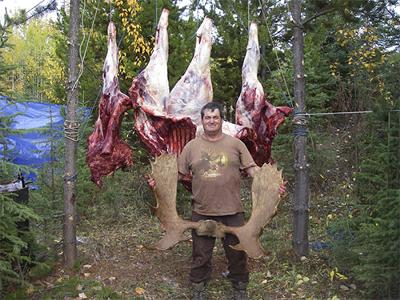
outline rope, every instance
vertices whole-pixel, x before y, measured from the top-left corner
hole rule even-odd
[[[242,19],[238,13],[237,12],[235,8],[232,3],[232,1],[228,1],[229,5],[230,3],[231,8],[236,15],[237,15],[238,19],[240,22],[240,23],[245,31],[247,32],[249,28],[249,26],[247,29]]]
[[[307,127],[305,126],[298,126],[293,129],[293,136],[303,136],[307,137],[308,136],[308,132],[309,132]]]
[[[65,136],[66,138],[74,142],[76,142],[78,141],[79,131],[79,126],[80,126],[79,122],[75,121],[65,120],[64,124],[64,128]]]
[[[359,111],[341,112],[336,112],[318,113],[296,113],[295,116],[302,116],[306,117],[313,116],[319,116],[336,115],[340,115],[357,114],[364,114],[373,113],[373,111],[369,111],[371,110],[367,111]]]
[[[317,113],[301,113],[295,112],[293,117],[292,124],[296,125],[293,130],[293,136],[307,136],[308,134],[308,130],[307,126],[308,122],[307,117],[314,116],[322,116],[339,115],[360,114],[366,114],[373,113],[373,111],[369,110],[367,111],[361,111],[339,112]],[[400,111],[400,110],[392,110],[388,112],[390,114],[391,111]]]
[[[82,29],[83,35],[82,41],[79,48],[79,52],[81,61],[81,64],[78,76],[73,86],[72,90],[74,90],[76,87],[81,76],[82,76],[84,68],[84,63],[87,52],[88,46],[91,36],[93,32],[94,25],[96,18],[98,10],[99,2],[99,0],[97,0],[94,17],[92,21],[91,28],[86,42],[85,49],[83,55],[82,54],[82,47],[84,43],[85,37],[84,29],[83,31]],[[86,1],[84,1],[84,6],[83,4],[81,23],[81,28],[84,28],[84,22],[83,24],[84,18],[84,14],[86,7]]]
[[[280,73],[285,85],[287,91],[287,95],[285,94],[280,81],[274,79],[278,84],[278,85],[282,92],[284,98],[286,102],[290,107],[294,107],[286,80],[284,77],[282,72],[278,72]],[[248,0],[248,26],[247,30],[246,28],[242,19],[238,13],[237,12],[231,1],[228,1],[229,4],[232,10],[237,16],[240,23],[246,32],[247,31],[248,31],[250,26],[250,0]],[[264,18],[273,47],[274,47],[274,43],[268,26],[263,8],[261,3],[260,0],[259,0]],[[276,53],[275,53],[278,63],[278,65],[280,70],[282,69],[279,58]],[[270,73],[271,74],[273,73],[272,72],[269,66],[268,62],[266,62],[267,67]],[[286,96],[289,95],[289,98]]]
[[[41,1],[28,10],[26,11],[26,15],[27,14],[31,11],[35,9],[35,8],[39,6],[45,1],[47,0],[43,0]]]
[[[86,56],[89,42],[94,29],[94,25],[97,15],[98,10],[99,0],[97,0],[97,5],[95,9],[95,13],[88,36],[86,42],[85,49],[82,55],[82,48],[84,44],[85,38],[85,33],[82,29],[83,38],[79,48],[79,54],[81,61],[80,69],[77,78],[74,83],[72,89],[73,90],[76,88],[80,78],[82,76],[84,69],[84,63]],[[71,141],[78,142],[79,138],[79,129],[80,125],[78,121],[65,120],[64,127],[65,137]],[[86,1],[84,1],[82,12],[81,21],[81,28],[84,29],[84,15],[86,8]],[[111,3],[110,5],[110,21],[111,19]]]
[[[197,35],[197,31],[200,25],[201,19],[200,21],[199,15],[199,11],[198,7],[199,3],[199,0],[197,0],[196,3],[195,8],[194,6],[194,11],[196,15],[193,14],[193,16],[195,19],[197,26],[194,31],[193,34],[191,34],[189,39],[191,40],[196,39]],[[191,8],[193,4],[191,4],[190,6]]]
[[[68,183],[69,182],[75,182],[77,179],[77,173],[74,174],[70,176],[65,175],[63,178],[64,178],[64,181]]]
[[[96,99],[93,103],[92,107],[91,105],[89,112],[90,110],[90,115],[93,115],[93,110],[94,112],[95,107],[97,107],[100,99],[101,98],[102,86],[100,85],[98,93],[96,97]],[[86,120],[83,125],[82,130],[84,132],[88,124],[88,120],[89,118],[87,119]]]
[[[306,136],[308,132],[307,129],[307,127],[308,121],[305,115],[296,111],[295,110],[294,116],[292,122],[293,125],[297,125],[294,130],[294,135],[299,135]],[[304,129],[299,129],[302,128]]]
[[[158,1],[156,0],[155,3],[155,15],[154,30],[158,29],[157,28],[158,20]]]
[[[109,1],[109,22],[112,22],[113,9],[112,8],[112,1]]]
[[[388,115],[387,138],[387,151],[390,153],[390,138],[391,120],[391,114],[389,110]],[[390,181],[389,176],[389,172],[387,172],[386,177],[386,188],[389,189],[389,183]],[[390,161],[390,159],[390,154],[388,155]],[[389,160],[389,164],[390,162]]]
[[[293,108],[293,104],[292,100],[287,97],[287,95],[282,87],[281,81],[277,80],[276,77],[272,76],[271,78],[272,78],[279,88],[281,92],[282,97],[284,98],[287,105]],[[272,74],[272,71],[267,61],[265,61],[267,67],[270,74]]]
[[[271,40],[272,47],[275,48],[275,44],[271,33],[268,24],[267,19],[265,15],[264,7],[260,0],[258,0],[259,3],[261,7],[261,10],[264,21],[266,25],[270,40]],[[289,90],[288,85],[284,76],[283,72],[279,72],[286,88],[287,96],[288,94],[290,99],[292,98]],[[275,54],[279,69],[282,70],[282,68],[280,60],[278,55],[276,51],[273,51]],[[293,103],[291,99],[291,107],[293,107]]]
[[[248,20],[248,31],[250,28],[250,0],[248,0],[247,5]]]

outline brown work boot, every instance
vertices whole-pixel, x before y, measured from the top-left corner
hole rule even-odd
[[[192,283],[192,300],[207,300],[205,291],[206,289],[206,282],[204,281],[202,282],[196,283]]]
[[[233,289],[233,300],[248,300],[246,289],[247,289],[247,282],[234,282],[232,283]]]

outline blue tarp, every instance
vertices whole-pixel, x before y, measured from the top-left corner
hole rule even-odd
[[[4,159],[18,165],[22,165],[37,169],[42,167],[46,163],[51,162],[51,151],[52,141],[63,138],[63,128],[64,120],[63,111],[64,109],[62,105],[36,102],[16,102],[5,96],[0,96],[0,117],[8,117],[13,116],[12,121],[9,127],[10,132],[6,133],[0,132],[0,135],[5,137],[6,150],[4,145],[0,144],[0,159]],[[29,180],[35,180],[36,174],[29,174]],[[0,125],[0,131],[4,127]],[[22,132],[16,133],[17,130]]]

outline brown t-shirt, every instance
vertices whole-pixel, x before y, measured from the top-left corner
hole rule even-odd
[[[239,212],[243,212],[243,207],[240,200],[240,171],[253,166],[257,166],[243,142],[236,138],[224,134],[220,140],[216,141],[209,141],[201,136],[190,141],[184,148],[178,159],[178,171],[183,175],[192,173],[193,210],[199,214],[215,216],[224,215],[231,215]]]

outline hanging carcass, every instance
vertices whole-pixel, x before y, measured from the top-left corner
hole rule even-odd
[[[168,10],[164,9],[162,13],[158,24],[154,48],[148,64],[144,70],[137,75],[134,79],[130,88],[129,93],[134,105],[135,129],[142,141],[146,146],[151,155],[156,156],[162,153],[180,153],[184,145],[195,136],[196,127],[191,121],[190,116],[186,115],[178,116],[167,113],[167,107],[169,103],[169,86],[167,73],[168,51]]]
[[[258,29],[256,24],[252,23],[249,30],[249,36],[246,54],[242,68],[242,90],[236,104],[236,123],[243,126],[254,129],[255,138],[251,145],[245,142],[248,146],[254,160],[260,166],[264,163],[269,161],[271,156],[271,147],[273,139],[276,136],[278,127],[282,124],[287,116],[291,113],[292,109],[286,106],[276,107],[268,102],[262,86],[258,79],[257,75],[260,58],[259,44],[258,39]]]
[[[101,184],[101,178],[111,174],[119,168],[132,165],[132,151],[127,143],[121,140],[119,132],[122,119],[125,112],[132,108],[132,102],[129,97],[121,92],[119,88],[118,73],[118,48],[116,42],[116,27],[111,21],[108,26],[108,50],[103,69],[103,85],[101,97],[99,105],[99,114],[95,124],[93,133],[88,137],[88,147],[86,161],[91,171],[91,178],[99,187]]]
[[[99,116],[93,133],[89,138],[87,161],[92,173],[92,179],[96,184],[101,185],[101,177],[110,174],[118,168],[132,164],[132,153],[128,145],[119,138],[119,130],[123,114],[127,110],[133,107],[135,120],[134,127],[138,135],[152,156],[157,156],[163,153],[180,153],[186,143],[202,132],[200,117],[200,110],[203,105],[212,100],[213,93],[209,67],[212,42],[211,36],[212,24],[211,19],[205,18],[197,33],[194,56],[187,70],[170,93],[167,73],[168,51],[168,10],[163,9],[157,29],[154,49],[147,67],[135,77],[129,90],[129,98],[119,90],[117,74],[118,68],[118,56],[115,38],[115,26],[110,22],[109,33],[108,52],[104,66],[103,78],[104,84],[99,109]],[[289,107],[275,107],[266,101],[263,89],[257,78],[258,63],[260,58],[256,24],[252,24],[250,28],[248,46],[242,72],[243,81],[241,94],[237,102],[237,125],[224,120],[222,132],[241,139],[247,146],[255,161],[259,166],[270,160],[271,144],[279,126],[291,111]]]

